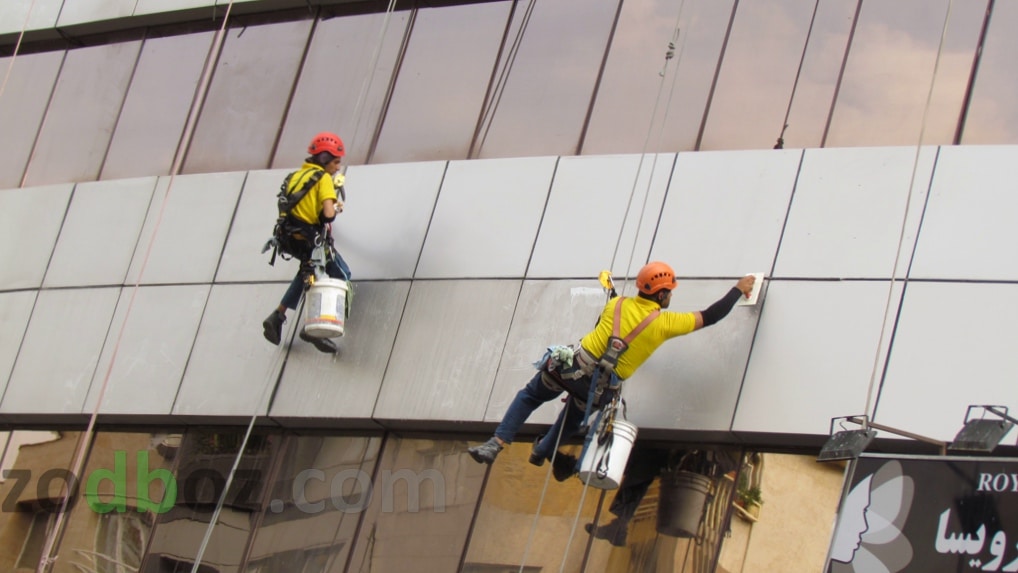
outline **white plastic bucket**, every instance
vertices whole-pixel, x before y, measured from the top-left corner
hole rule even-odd
[[[615,489],[619,487],[637,434],[637,426],[623,420],[614,420],[613,425],[613,436],[611,441],[598,445],[595,437],[585,449],[582,456],[578,475],[581,481],[599,489]],[[597,468],[601,461],[607,454],[607,469],[603,478],[598,475]]]
[[[343,280],[331,278],[322,278],[315,281],[308,291],[306,302],[306,315],[304,331],[308,336],[319,338],[333,338],[342,336],[344,332],[345,321],[347,284]]]

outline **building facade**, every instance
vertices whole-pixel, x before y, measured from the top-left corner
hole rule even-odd
[[[6,433],[0,570],[145,571],[814,571],[821,569],[838,496],[842,467],[815,466],[802,491],[819,491],[824,501],[765,508],[760,522],[741,521],[731,503],[742,480],[766,486],[763,465],[786,468],[789,480],[806,470],[794,461],[762,464],[760,453],[815,455],[836,425],[834,419],[855,415],[930,438],[950,442],[973,403],[1010,406],[1018,255],[1010,245],[1017,206],[1011,167],[1018,158],[1017,3],[992,0],[503,0],[486,2],[7,0],[0,6],[0,420]],[[638,444],[670,450],[659,461],[666,474],[690,459],[706,459],[705,510],[693,538],[664,535],[654,525],[662,493],[658,481],[645,496],[626,540],[614,545],[585,532],[585,523],[606,523],[613,492],[548,480],[548,469],[528,465],[529,441],[554,419],[560,404],[546,404],[492,467],[475,464],[464,451],[488,436],[548,345],[573,343],[588,330],[606,301],[595,277],[610,268],[624,295],[635,291],[628,279],[648,260],[667,260],[680,275],[672,309],[702,310],[751,271],[767,275],[756,306],[739,306],[717,326],[668,343],[626,384],[627,417],[639,428]],[[277,213],[273,202],[283,177],[301,164],[308,141],[318,131],[334,131],[345,139],[346,208],[335,224],[336,243],[354,272],[352,311],[336,357],[321,354],[295,336],[302,321],[292,312],[276,348],[262,338],[260,321],[278,302],[297,266],[261,253]],[[807,539],[781,554],[732,547],[744,527],[765,527]],[[881,435],[874,448],[903,453],[937,453],[928,442]]]

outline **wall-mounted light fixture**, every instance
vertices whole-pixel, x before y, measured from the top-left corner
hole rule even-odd
[[[831,436],[822,447],[816,461],[829,461],[855,459],[866,449],[876,434],[876,430],[886,431],[894,434],[937,446],[940,450],[941,456],[947,453],[947,443],[943,441],[869,421],[866,415],[831,418]],[[844,429],[835,433],[834,424],[839,420],[860,425],[862,429],[852,430]]]
[[[1007,407],[987,405],[970,405],[967,410],[964,425],[949,446],[949,450],[953,452],[991,452],[1018,421],[1009,415]],[[969,418],[974,408],[982,408],[984,416],[988,412],[1000,418]]]

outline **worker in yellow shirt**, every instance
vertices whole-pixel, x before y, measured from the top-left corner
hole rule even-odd
[[[594,372],[614,337],[614,349],[623,333],[633,337],[618,356],[612,373],[620,381],[627,379],[667,340],[716,323],[726,316],[740,298],[751,294],[755,281],[752,275],[741,278],[726,295],[703,311],[689,312],[661,312],[669,307],[673,290],[677,285],[673,269],[664,262],[651,262],[640,270],[636,279],[638,297],[615,297],[608,301],[594,329],[566,351],[567,358],[563,360],[559,352],[546,354],[537,373],[525,387],[518,392],[492,437],[486,443],[468,449],[473,459],[481,463],[492,463],[500,451],[513,440],[526,419],[541,405],[558,397],[564,390],[572,396],[549,431],[534,444],[529,463],[539,466],[552,457],[557,443],[571,438],[579,431],[586,413]],[[565,454],[556,454],[553,469],[556,479],[562,482],[575,472],[576,458]],[[610,396],[606,392],[590,406],[598,409],[608,403]]]

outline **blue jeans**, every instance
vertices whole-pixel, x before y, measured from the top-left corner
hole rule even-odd
[[[563,391],[547,387],[542,381],[542,374],[539,370],[526,386],[518,392],[494,434],[505,443],[511,443],[519,429],[530,415],[541,405],[558,397]],[[576,401],[569,395],[566,407],[561,411],[554,424],[535,446],[533,453],[549,460],[556,449],[556,441],[566,441],[575,435],[582,426],[585,411],[577,406]],[[561,440],[558,439],[561,429]]]
[[[295,310],[303,294],[307,272],[303,263],[291,282],[283,296],[280,304],[291,310]],[[332,255],[326,264],[326,272],[329,277],[349,281],[351,276],[349,267],[337,251],[333,248]]]

